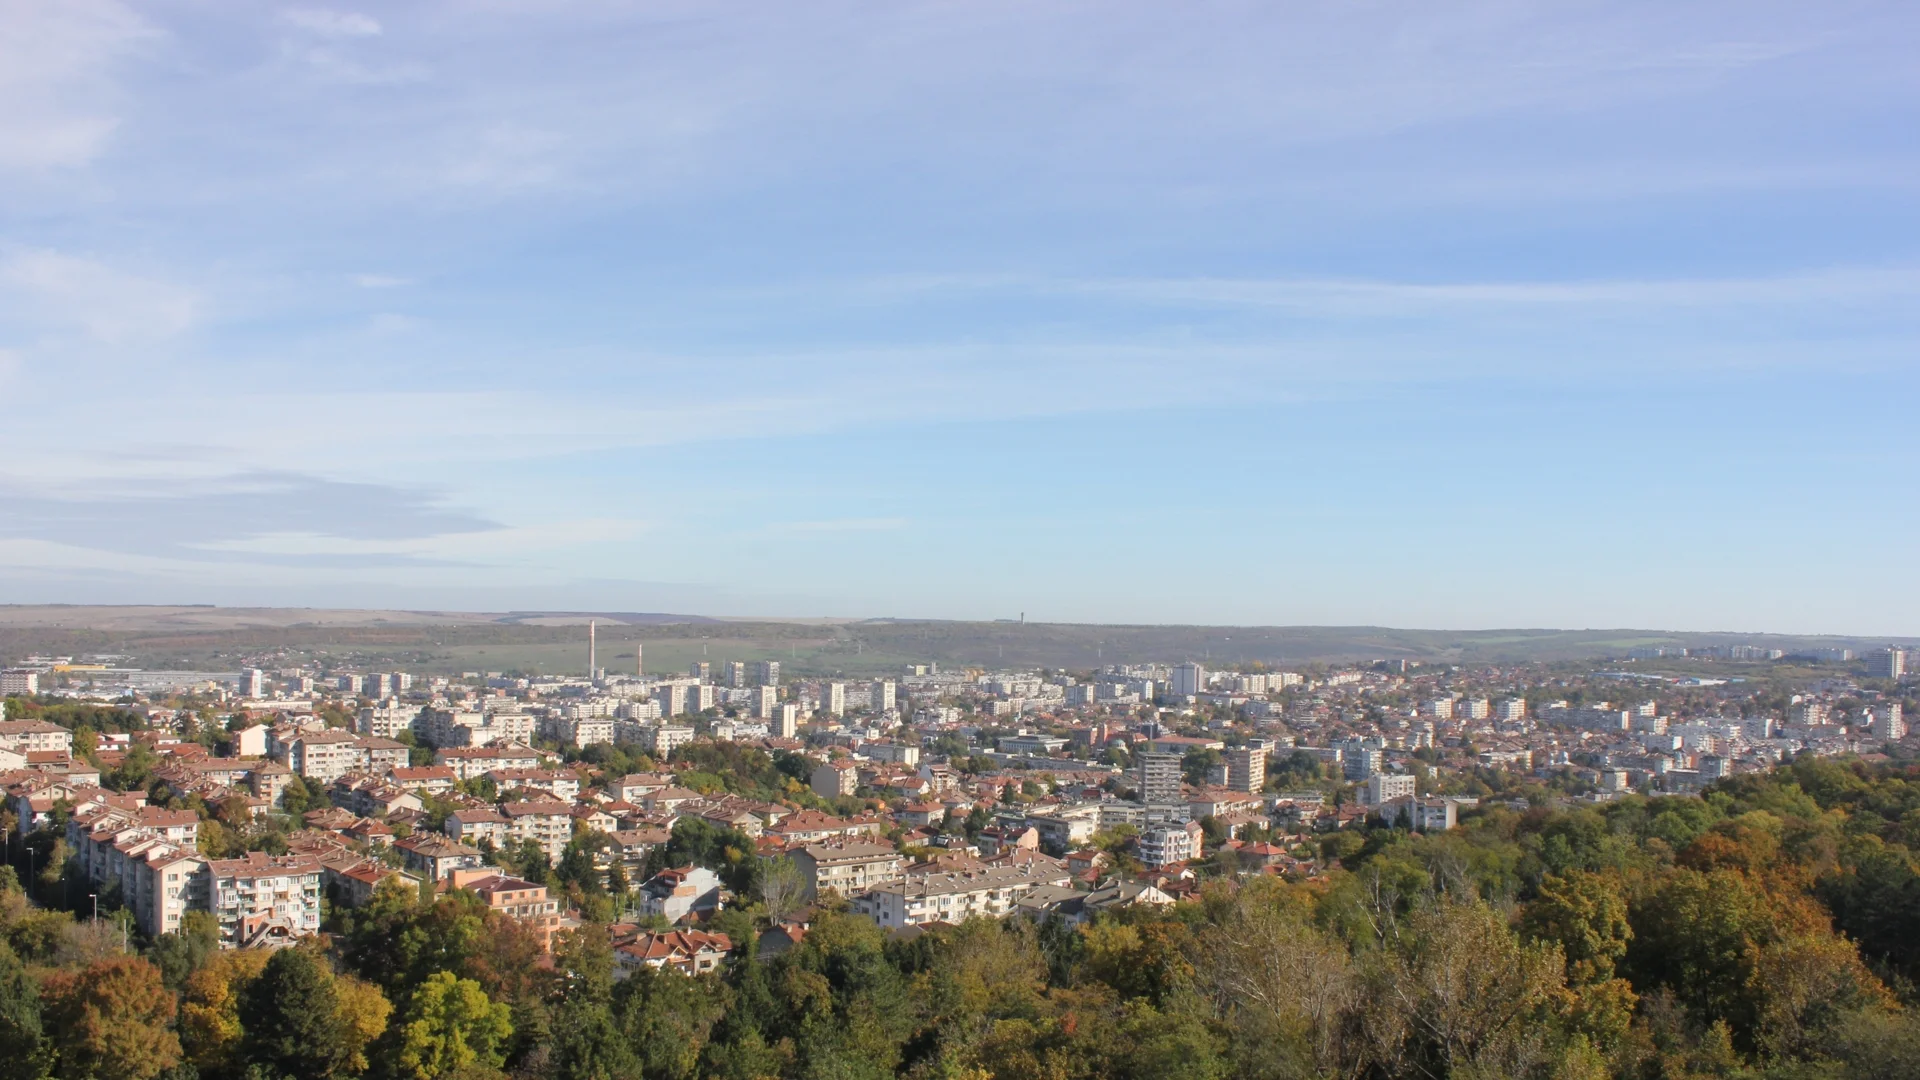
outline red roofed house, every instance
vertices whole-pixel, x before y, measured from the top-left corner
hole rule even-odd
[[[615,951],[621,977],[625,977],[638,967],[666,968],[690,975],[702,974],[716,969],[733,946],[728,935],[683,930],[658,933],[642,933],[631,942],[617,947]]]

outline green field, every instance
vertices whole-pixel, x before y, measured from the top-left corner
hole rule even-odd
[[[935,662],[945,668],[1092,668],[1101,664],[1198,661],[1222,668],[1260,664],[1289,667],[1394,659],[1451,664],[1580,661],[1622,656],[1633,647],[1750,644],[1781,648],[1850,647],[1863,652],[1886,642],[1863,639],[1684,633],[1622,629],[1441,631],[1377,627],[1175,626],[883,620],[831,624],[654,618],[647,622],[602,621],[598,626],[599,664],[610,671],[631,671],[635,643],[644,643],[648,674],[684,671],[694,661],[779,659],[787,675],[856,677],[899,672],[905,664]],[[225,608],[140,614],[141,609],[0,608],[0,664],[35,653],[68,655],[119,654],[140,667],[230,671],[238,666],[384,668],[421,672],[507,671],[531,674],[585,673],[586,616],[488,615],[445,613],[350,613],[240,612],[229,618]],[[1726,662],[1662,660],[1661,670],[1722,677],[1767,666]],[[1846,667],[1830,664],[1809,671],[1839,674]]]

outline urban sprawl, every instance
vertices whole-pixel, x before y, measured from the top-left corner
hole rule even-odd
[[[1778,651],[1731,646],[1691,657],[1728,661],[1726,676],[1655,674],[1662,649],[1607,661],[1577,675],[1543,665],[1467,668],[1396,661],[1282,670],[1211,670],[1199,663],[1120,665],[1092,671],[945,671],[919,664],[878,680],[786,679],[777,660],[698,663],[684,674],[646,673],[640,649],[625,673],[598,668],[589,630],[583,673],[570,678],[249,669],[232,674],[131,672],[67,657],[34,657],[0,676],[10,718],[0,725],[0,782],[17,823],[8,857],[26,834],[54,834],[47,867],[153,936],[179,931],[193,911],[212,915],[223,947],[282,947],[324,930],[331,910],[365,905],[383,888],[470,893],[550,946],[556,934],[587,921],[612,925],[619,974],[644,966],[700,974],[746,944],[715,928],[731,905],[762,904],[755,945],[761,956],[804,937],[810,911],[829,903],[898,933],[977,916],[1018,915],[1075,926],[1117,907],[1174,904],[1218,877],[1322,878],[1357,846],[1356,824],[1437,833],[1490,806],[1604,803],[1632,792],[1691,797],[1722,776],[1769,769],[1796,756],[1872,755],[1906,739],[1907,653],[1830,651],[1800,658],[1822,673],[1784,691],[1735,667],[1783,659]],[[35,716],[82,703],[122,722],[53,723]]]

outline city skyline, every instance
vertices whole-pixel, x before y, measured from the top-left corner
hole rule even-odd
[[[929,617],[1194,624],[1622,627],[1896,636],[1920,634],[1920,587],[1911,575],[1920,257],[1912,131],[1920,16],[1896,3],[1401,7],[1050,5],[595,6],[255,7],[85,2],[7,5],[0,54],[0,487],[0,594],[10,601]]]

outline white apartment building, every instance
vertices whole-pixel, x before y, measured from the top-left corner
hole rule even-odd
[[[1189,662],[1178,665],[1172,669],[1171,676],[1167,689],[1170,695],[1177,698],[1196,697],[1207,688],[1207,676],[1205,668],[1197,663]]]
[[[0,749],[6,749],[22,754],[55,751],[71,753],[72,733],[65,728],[47,722],[34,720],[0,720]]]
[[[561,802],[572,802],[580,792],[580,775],[572,769],[516,768],[491,770],[483,775],[495,783],[497,790],[504,792],[522,788],[540,791]]]
[[[396,739],[401,731],[412,731],[423,710],[413,706],[404,705],[396,699],[388,699],[383,702],[359,709],[356,725],[359,734],[387,739]]]
[[[511,802],[501,805],[500,812],[508,819],[508,835],[516,841],[532,840],[544,850],[550,864],[558,861],[572,835],[572,820],[569,805],[557,801],[543,800],[527,802]]]
[[[653,700],[657,704],[660,717],[672,717],[684,714],[687,710],[688,685],[678,682],[660,683],[655,687]]]
[[[1263,740],[1258,740],[1253,744],[1229,749],[1226,753],[1226,786],[1233,791],[1245,793],[1257,793],[1264,790],[1268,757],[1268,744]]]
[[[291,771],[305,779],[327,784],[347,773],[365,767],[366,753],[353,733],[338,730],[298,731],[274,734],[268,753],[286,765]]]
[[[497,769],[538,768],[545,755],[529,747],[509,744],[483,747],[453,747],[436,750],[435,764],[452,768],[458,780],[467,780]]]
[[[1039,886],[1070,886],[1072,878],[1065,870],[1038,863],[1019,866],[990,866],[973,870],[956,870],[914,874],[872,888],[857,898],[854,909],[888,929],[939,922],[959,923],[972,916],[997,918],[1013,910],[1020,898]]]
[[[904,876],[905,858],[889,844],[856,841],[835,844],[817,843],[804,845],[790,852],[790,856],[807,880],[809,899],[829,892],[850,898],[880,885],[899,880]]]
[[[820,699],[820,711],[832,716],[842,716],[846,710],[845,687],[842,683],[833,682],[821,685]]]
[[[1472,720],[1486,719],[1490,717],[1492,709],[1490,701],[1483,697],[1471,697],[1460,702],[1456,713],[1460,718]]]
[[[858,768],[853,762],[843,759],[817,765],[810,777],[810,788],[823,798],[833,798],[852,795],[857,791],[859,784]]]
[[[896,684],[891,680],[880,680],[873,683],[870,692],[871,703],[870,708],[877,713],[891,712],[896,711]]]
[[[1525,719],[1527,714],[1527,706],[1524,698],[1515,697],[1501,700],[1494,707],[1494,718],[1503,722],[1515,722]]]
[[[484,841],[488,842],[497,850],[503,846],[511,834],[511,821],[507,816],[494,809],[481,807],[463,809],[451,812],[447,817],[444,828],[446,834],[463,845],[478,847]]]
[[[206,868],[208,906],[220,923],[222,945],[237,948],[274,947],[287,944],[318,931],[321,923],[321,898],[325,870],[318,859],[301,855],[274,857],[251,851],[245,858],[207,861]]]
[[[910,767],[917,767],[921,759],[921,747],[904,743],[885,741],[872,741],[861,744],[857,751],[858,754],[872,761],[900,764]]]
[[[771,685],[761,685],[753,688],[750,700],[750,707],[754,716],[763,720],[771,720],[778,705],[778,688]]]
[[[40,690],[40,672],[31,670],[10,669],[0,673],[0,696],[36,696]]]
[[[692,742],[697,730],[691,726],[662,724],[641,725],[636,732],[637,740],[655,759],[664,759],[677,749]]]
[[[603,717],[550,717],[540,723],[541,733],[543,737],[577,748],[583,748],[597,744],[610,744],[614,742],[615,721],[611,716]]]
[[[1170,806],[1183,802],[1181,792],[1183,756],[1178,754],[1155,752],[1142,752],[1137,757],[1138,788],[1141,802],[1148,806]]]
[[[1367,778],[1363,786],[1363,802],[1368,805],[1380,805],[1399,798],[1409,798],[1417,794],[1417,781],[1414,776],[1406,774],[1375,773]]]
[[[1197,822],[1189,821],[1183,824],[1158,826],[1142,832],[1137,841],[1138,854],[1142,864],[1150,868],[1159,868],[1192,860],[1200,856],[1202,843],[1202,830]]]
[[[134,915],[136,923],[146,934],[154,935],[181,930],[185,913],[192,910],[210,910],[208,862],[190,846],[180,846],[155,837],[130,842],[121,850],[127,868],[119,875],[122,891],[122,902]]]

